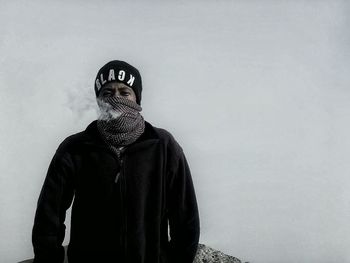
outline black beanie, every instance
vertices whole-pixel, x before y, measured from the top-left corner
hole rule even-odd
[[[101,89],[105,84],[112,82],[120,82],[125,84],[129,87],[132,88],[136,96],[136,101],[139,106],[141,101],[142,83],[141,76],[138,69],[123,61],[115,60],[109,62],[102,67],[97,74],[95,81],[95,92],[97,97]]]

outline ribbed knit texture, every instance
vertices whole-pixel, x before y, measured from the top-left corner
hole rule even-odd
[[[145,127],[144,119],[140,113],[142,109],[140,105],[128,99],[121,97],[109,97],[102,100],[98,98],[97,101],[101,111],[100,117],[97,121],[97,127],[99,132],[106,143],[111,147],[114,152],[119,148],[123,146],[126,146],[136,141],[144,131]]]

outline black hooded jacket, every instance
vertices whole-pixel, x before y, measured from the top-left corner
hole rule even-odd
[[[66,210],[72,205],[70,240],[67,253],[69,263],[92,262],[149,263],[192,263],[195,256],[200,236],[200,222],[195,192],[189,168],[182,149],[170,133],[165,130],[157,128],[146,122],[145,131],[138,140],[124,149],[119,158],[108,148],[98,133],[95,120],[84,131],[68,137],[59,146],[51,162],[38,200],[32,235],[34,254],[34,263],[63,263],[64,251],[62,244],[65,234],[65,224]]]

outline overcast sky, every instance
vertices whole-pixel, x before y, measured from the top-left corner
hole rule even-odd
[[[350,71],[349,2],[336,0],[296,1],[129,1],[0,1],[0,117],[2,121],[0,128],[0,206],[0,252],[2,263],[13,262],[32,257],[31,232],[37,199],[50,161],[58,145],[67,136],[82,130],[98,116],[93,87],[94,78],[99,68],[109,60],[118,59],[127,61],[139,69],[143,78],[143,114],[146,120],[171,132],[182,146],[189,162],[196,190],[201,219],[201,235],[200,242],[248,262],[350,262],[350,139]],[[69,231],[65,243],[69,243]]]

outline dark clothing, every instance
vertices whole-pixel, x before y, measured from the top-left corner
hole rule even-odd
[[[68,246],[68,263],[87,262],[154,263],[190,263],[194,259],[200,237],[200,223],[196,198],[190,171],[183,151],[171,134],[146,122],[145,131],[137,141],[123,149],[120,159],[109,149],[98,133],[95,120],[84,131],[68,137],[59,146],[50,164],[39,198],[34,223],[32,237],[36,263],[63,263],[64,251],[62,244],[65,233],[64,223],[66,211],[74,200],[72,208],[70,242]],[[171,240],[168,242],[168,224],[169,223]]]

